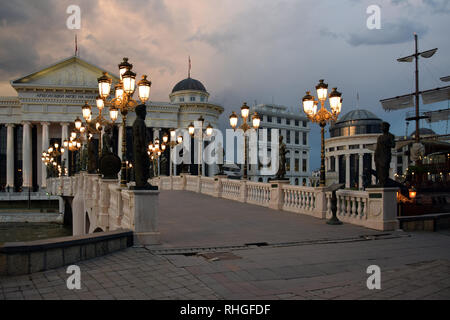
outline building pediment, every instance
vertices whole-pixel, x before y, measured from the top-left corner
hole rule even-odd
[[[101,76],[104,70],[77,57],[73,56],[43,69],[20,78],[11,82],[11,84],[16,90],[23,87],[36,88],[36,87],[41,88],[97,88],[97,78]],[[114,82],[118,81],[117,76],[112,76]]]

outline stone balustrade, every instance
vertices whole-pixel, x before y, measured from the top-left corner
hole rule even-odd
[[[186,175],[168,177],[158,177],[151,179],[150,183],[157,186],[162,190],[182,190],[195,192],[217,197],[271,208],[301,214],[305,214],[322,219],[331,218],[331,191],[326,187],[315,188],[311,187],[289,185],[282,181],[273,181],[269,183],[264,183],[230,179],[222,176],[210,177],[205,177]],[[343,190],[337,190],[337,217],[344,222],[378,230],[394,230],[398,228],[397,215],[396,193],[397,189],[386,189],[372,188],[365,191]]]
[[[159,233],[157,229],[158,191],[150,190],[130,190],[119,186],[118,180],[103,179],[97,174],[81,173],[71,177],[47,178],[47,190],[49,194],[61,196],[72,204],[73,232],[74,236],[82,235],[102,231],[111,231],[121,229],[133,230],[135,243],[144,244],[159,244]],[[159,181],[163,188],[172,188],[172,182],[170,178],[165,181]]]

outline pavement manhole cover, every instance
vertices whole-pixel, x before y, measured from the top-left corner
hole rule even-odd
[[[198,253],[198,256],[200,256],[204,258],[209,261],[229,260],[241,259],[242,258],[230,252],[210,252],[208,253]]]

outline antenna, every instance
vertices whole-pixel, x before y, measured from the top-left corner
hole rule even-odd
[[[75,34],[75,55],[76,57],[78,53],[77,38],[77,34]]]
[[[191,60],[189,55],[188,62],[188,78],[190,78],[191,66]]]
[[[357,106],[359,109],[360,106],[360,102],[359,104],[360,100],[359,93],[358,91],[356,96],[357,102]]]

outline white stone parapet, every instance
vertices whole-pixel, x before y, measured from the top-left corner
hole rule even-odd
[[[118,180],[103,179],[97,174],[81,173],[71,177],[47,178],[47,189],[49,194],[72,198],[73,224],[73,235],[82,235],[102,231],[111,231],[121,229],[131,229],[134,233],[135,244],[145,245],[158,244],[160,240],[157,224],[158,202],[159,191],[137,190],[129,190],[119,186]]]
[[[288,181],[273,181],[266,183],[229,179],[223,176],[209,177],[182,175],[183,176],[159,177],[148,180],[153,185],[158,186],[160,190],[183,190],[195,192],[226,199],[258,205],[274,209],[309,215],[321,219],[331,218],[331,191],[326,187],[316,187],[296,186],[287,184]],[[398,226],[397,215],[396,188],[372,188],[365,191],[349,190],[337,190],[337,217],[343,222],[383,231],[396,230]]]

